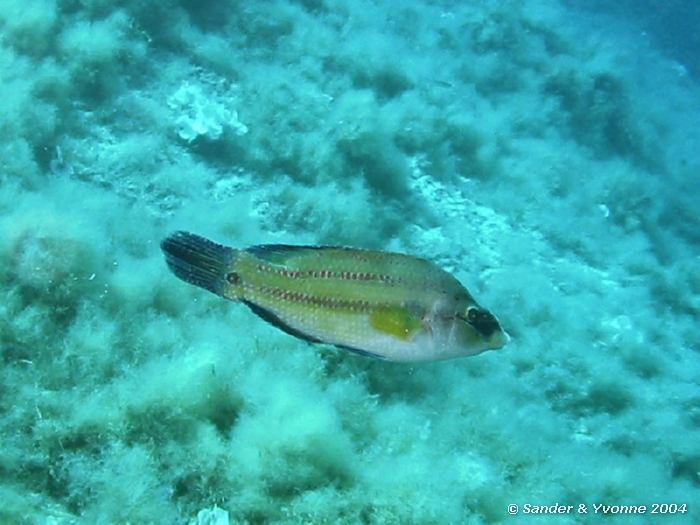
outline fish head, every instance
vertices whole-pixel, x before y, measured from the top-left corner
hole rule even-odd
[[[465,308],[457,312],[453,319],[451,344],[449,345],[456,356],[476,355],[485,351],[499,349],[506,345],[510,339],[509,335],[504,331],[496,317],[488,310],[476,304],[470,304]]]

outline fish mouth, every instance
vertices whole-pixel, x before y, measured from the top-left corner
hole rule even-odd
[[[494,333],[488,340],[488,348],[494,350],[499,349],[503,347],[510,342],[511,338],[509,334],[505,331],[501,329]]]

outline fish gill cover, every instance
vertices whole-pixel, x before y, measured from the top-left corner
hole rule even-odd
[[[698,199],[698,83],[686,56],[632,31],[625,13],[602,14],[551,1],[389,2],[320,0],[259,2],[5,0],[0,5],[0,280],[4,296],[0,304],[0,522],[11,524],[133,523],[511,523],[507,505],[574,505],[574,511],[555,518],[558,523],[593,522],[594,505],[667,505],[664,524],[700,521],[700,459]],[[159,254],[158,241],[178,228],[192,230],[239,248],[259,244],[339,244],[402,252],[430,259],[452,273],[493,310],[514,339],[503,350],[461,360],[414,365],[379,362],[327,348],[315,349],[255,320],[251,313],[172,279]],[[612,515],[609,524],[653,518]],[[577,515],[578,504],[589,505],[588,515]],[[682,17],[689,3],[673,2]]]

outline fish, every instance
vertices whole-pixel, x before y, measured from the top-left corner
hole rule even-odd
[[[177,231],[163,239],[160,245],[167,265],[176,277],[231,301],[242,303],[258,316],[286,333],[311,343],[325,343],[363,355],[389,361],[413,363],[442,360],[473,355],[503,347],[510,339],[494,315],[480,305],[455,277],[429,260],[405,254],[339,246],[265,244],[238,249],[223,245],[189,232]]]

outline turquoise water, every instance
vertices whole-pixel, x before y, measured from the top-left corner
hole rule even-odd
[[[397,2],[317,0],[255,2],[213,1],[6,0],[0,3],[0,300],[0,524],[240,524],[347,523],[351,524],[638,523],[684,524],[700,522],[700,335],[699,179],[700,62],[695,3],[588,2],[570,1]],[[259,243],[338,244],[406,252],[433,260],[455,274],[501,321],[513,339],[505,349],[464,359],[417,365],[387,363],[296,340],[254,317],[247,309],[175,280],[164,264],[158,242],[176,229],[187,229],[239,248]],[[622,505],[647,506],[634,515],[609,515]],[[557,516],[535,516],[532,510],[561,510]]]

